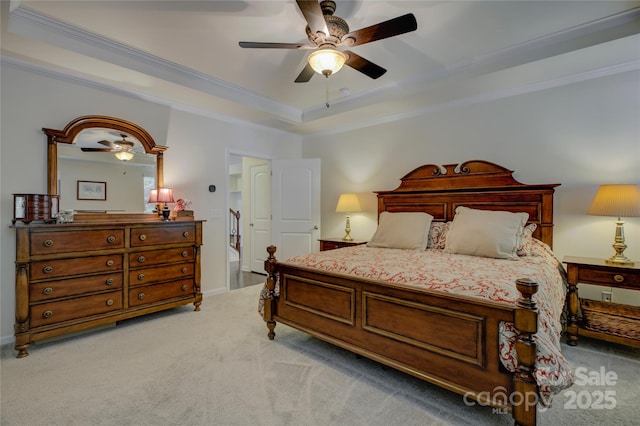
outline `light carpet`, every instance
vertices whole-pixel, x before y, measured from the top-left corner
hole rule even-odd
[[[4,426],[21,425],[389,425],[512,425],[511,415],[496,413],[489,407],[466,406],[461,396],[355,355],[280,324],[276,328],[276,340],[269,341],[264,323],[257,313],[259,285],[205,298],[201,312],[193,312],[190,305],[124,322],[115,327],[43,344],[33,345],[27,358],[16,359],[12,346],[3,346],[1,356],[0,423]],[[553,407],[539,414],[539,425],[639,425],[640,407],[637,398],[640,381],[640,350],[585,339],[576,347],[563,346],[563,353],[576,367],[583,367],[586,378],[604,369],[617,375],[615,383],[580,384],[556,396]]]

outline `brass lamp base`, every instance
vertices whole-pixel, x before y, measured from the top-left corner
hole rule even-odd
[[[347,215],[346,218],[345,235],[342,239],[343,241],[347,241],[348,242],[353,241],[353,239],[350,235],[350,230],[351,232],[350,225],[350,216]]]
[[[608,264],[617,265],[634,265],[634,262],[627,258],[624,254],[624,252],[627,247],[625,243],[624,233],[624,229],[623,227],[624,223],[619,217],[616,223],[616,228],[615,241],[612,246],[616,253],[616,254],[609,258],[604,261]]]
[[[634,266],[635,262],[623,256],[623,258],[621,259],[615,256],[613,256],[610,258],[605,260],[605,263],[613,265],[628,266]]]

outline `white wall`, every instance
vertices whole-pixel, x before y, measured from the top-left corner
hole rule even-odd
[[[614,218],[587,216],[586,212],[599,185],[605,183],[640,183],[640,73],[636,71],[478,104],[438,111],[427,115],[338,134],[330,134],[304,139],[303,157],[322,159],[322,236],[339,238],[344,232],[344,215],[334,211],[341,192],[359,192],[366,212],[353,214],[351,220],[352,236],[356,239],[368,239],[375,231],[377,206],[374,191],[396,189],[404,175],[415,168],[425,164],[453,164],[473,159],[488,160],[515,171],[515,178],[524,183],[537,184],[560,183],[555,196],[554,250],[561,258],[566,255],[593,257],[608,257],[613,254]],[[640,218],[628,218],[625,225],[628,256],[640,261]]]
[[[84,115],[108,115],[126,119],[140,125],[150,133],[157,144],[169,147],[165,154],[164,171],[165,186],[173,187],[175,196],[192,201],[192,207],[197,218],[206,220],[203,228],[202,271],[202,291],[207,293],[226,291],[226,249],[228,241],[226,234],[226,185],[227,181],[226,152],[230,148],[268,158],[299,158],[301,154],[301,137],[247,125],[235,124],[174,110],[168,107],[122,94],[108,92],[99,88],[60,79],[3,64],[1,78],[1,87],[0,192],[1,253],[0,274],[0,342],[5,343],[13,340],[13,327],[15,312],[15,233],[11,228],[13,193],[46,193],[46,135],[41,131],[42,127],[61,129],[74,118]],[[218,187],[215,193],[208,192],[208,184],[214,184]]]

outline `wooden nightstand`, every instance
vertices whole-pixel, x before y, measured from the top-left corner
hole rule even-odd
[[[578,335],[596,338],[612,342],[635,346],[640,346],[640,340],[588,329],[584,328],[577,315],[580,302],[578,295],[578,283],[580,283],[635,290],[640,290],[640,265],[637,261],[635,265],[615,265],[606,263],[604,259],[577,257],[566,256],[563,261],[567,266],[567,280],[569,285],[568,298],[569,321],[567,329],[569,345],[577,345]]]
[[[340,238],[319,238],[320,244],[320,251],[332,250],[334,249],[351,246],[366,244],[368,242],[363,240],[344,241]]]

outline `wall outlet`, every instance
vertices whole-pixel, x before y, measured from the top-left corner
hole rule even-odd
[[[610,291],[602,291],[602,297],[601,297],[603,302],[611,302],[612,296],[612,292]]]

